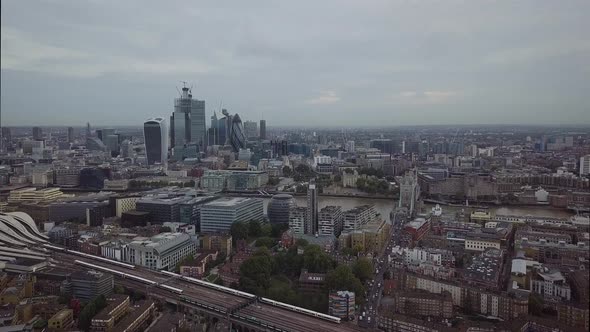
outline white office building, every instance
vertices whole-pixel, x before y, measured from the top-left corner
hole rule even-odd
[[[219,199],[201,206],[201,232],[205,233],[224,232],[229,232],[232,224],[239,221],[243,222],[247,222],[251,220],[261,221],[263,217],[263,200],[252,198],[237,197],[229,198]]]
[[[179,262],[189,255],[195,255],[197,248],[197,238],[184,233],[161,233],[150,238],[136,238],[127,245],[123,247],[123,260],[128,263],[141,266],[155,270],[173,270]]]

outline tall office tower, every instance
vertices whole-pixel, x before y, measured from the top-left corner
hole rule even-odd
[[[246,138],[250,139],[259,137],[258,136],[258,126],[257,122],[251,121],[245,121],[244,124],[244,131]]]
[[[266,139],[266,121],[264,120],[260,120],[260,132],[259,136],[262,140]]]
[[[12,141],[11,132],[10,128],[6,127],[2,127],[1,130],[0,143],[1,151],[7,151]]]
[[[400,208],[405,208],[411,216],[416,212],[416,204],[418,200],[420,192],[420,189],[418,184],[416,170],[412,170],[402,177],[400,183],[400,196],[398,206]]]
[[[213,145],[217,145],[221,144],[218,141],[219,137],[218,132],[218,125],[219,119],[218,121],[217,117],[215,110],[214,113],[211,117],[211,122],[207,132],[207,145],[209,146]]]
[[[191,141],[199,146],[199,150],[203,151],[206,144],[206,128],[205,105],[205,100],[193,100],[191,110]]]
[[[194,99],[192,97],[191,90],[185,86],[182,90],[180,98],[175,98],[174,102],[173,125],[173,132],[174,146],[183,146],[188,142],[196,143],[202,151],[206,144],[206,129],[205,106],[205,101]]]
[[[223,109],[222,111],[223,117],[217,121],[217,144],[220,145],[227,145],[228,131],[229,114],[227,112],[227,110]]]
[[[165,119],[161,117],[156,118],[151,118],[145,121],[144,126],[144,138],[146,154],[148,165],[152,165],[156,163],[167,164],[168,148],[168,127]]]
[[[88,137],[86,138],[91,137],[91,126],[89,122],[88,121],[86,128],[86,137]]]
[[[172,147],[182,147],[190,141],[189,134],[190,136],[190,129],[188,126],[190,123],[190,113],[186,113],[175,110],[172,115],[171,121],[172,127],[171,135],[172,141]]]
[[[120,149],[119,146],[119,142],[120,138],[119,134],[113,134],[106,136],[103,141],[112,155],[118,155]]]
[[[69,143],[73,142],[74,138],[74,129],[72,127],[68,127],[67,132],[67,138]]]
[[[246,144],[246,139],[243,131],[243,127],[242,122],[238,114],[231,115],[224,109],[226,118],[226,131],[228,134],[227,140],[233,151],[237,152],[241,149],[245,148]]]
[[[42,130],[40,127],[33,127],[32,132],[33,130],[33,139],[36,140],[41,140],[43,139],[43,135]]]
[[[315,235],[318,231],[318,207],[317,190],[316,185],[314,179],[312,179],[308,187],[307,194],[307,211],[305,223],[305,233],[308,234]]]
[[[580,176],[589,175],[590,173],[590,155],[586,155],[581,157],[580,158],[579,172]]]

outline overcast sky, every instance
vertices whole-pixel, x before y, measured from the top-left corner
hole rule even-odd
[[[590,124],[590,0],[555,1],[551,0],[505,1],[444,0],[386,1],[357,0],[309,1],[161,1],[3,0],[1,11],[1,105],[3,125],[84,125],[88,121],[94,125],[140,125],[144,119],[155,115],[169,116],[181,81],[190,81],[195,98],[206,100],[207,118],[221,105],[245,120],[258,120],[263,116],[269,125],[391,126],[421,124],[480,124],[493,123],[540,124]]]

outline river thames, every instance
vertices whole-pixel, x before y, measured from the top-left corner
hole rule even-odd
[[[359,198],[353,197],[349,198],[343,197],[336,197],[318,196],[318,203],[319,209],[329,205],[341,206],[343,210],[348,210],[360,205],[369,204],[374,204],[377,211],[383,216],[388,216],[397,202],[398,201],[381,199]],[[495,214],[508,215],[517,215],[522,216],[527,215],[543,217],[564,218],[568,218],[575,214],[565,210],[546,207],[522,206],[517,206],[503,207],[489,207],[489,210]],[[464,207],[447,206],[442,206],[443,214],[453,213],[460,210]],[[298,196],[294,198],[298,206],[306,206],[306,196]],[[270,198],[264,198],[264,207],[265,213]],[[430,211],[434,204],[425,204],[425,210]]]

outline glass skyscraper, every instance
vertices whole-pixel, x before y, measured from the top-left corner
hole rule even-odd
[[[156,163],[167,164],[168,146],[168,128],[166,120],[160,117],[147,119],[144,124],[144,138],[146,154],[148,165],[152,165]]]
[[[172,142],[174,147],[180,147],[190,142],[198,145],[201,152],[206,144],[206,128],[205,105],[205,101],[193,99],[189,88],[183,86],[180,98],[174,99],[174,111],[171,119],[172,127],[171,134]]]

